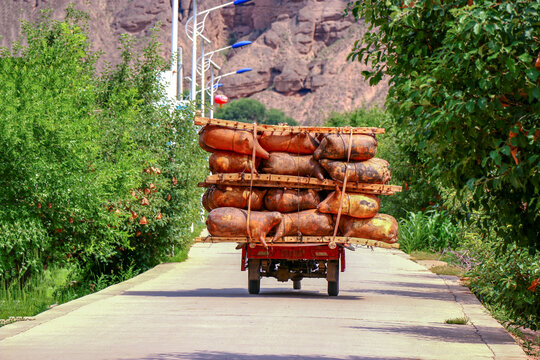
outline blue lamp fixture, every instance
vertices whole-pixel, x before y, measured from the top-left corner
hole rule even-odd
[[[252,71],[252,68],[243,68],[238,70],[237,69],[236,74],[241,74],[247,72]]]
[[[252,44],[252,42],[250,41],[242,41],[238,42],[230,46],[234,49],[239,48],[244,46]]]

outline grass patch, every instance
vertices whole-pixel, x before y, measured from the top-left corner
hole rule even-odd
[[[82,280],[76,267],[67,267],[65,268],[50,268],[38,274],[34,275],[24,283],[20,281],[6,282],[0,282],[0,326],[8,324],[15,321],[28,320],[27,317],[36,315],[52,307],[98,291],[116,283],[126,280],[138,274],[132,267],[116,276],[103,274],[91,280]]]
[[[445,320],[446,325],[447,324],[464,325],[468,324],[469,320],[468,317],[464,316],[465,317],[461,317],[450,319]]]
[[[101,274],[89,280],[78,279],[78,271],[74,266],[65,268],[51,268],[33,276],[26,282],[15,281],[11,282],[0,281],[0,327],[7,324],[17,321],[30,320],[27,318],[36,315],[52,307],[101,290],[107,287],[129,279],[139,274],[139,271],[131,267],[116,274]],[[163,262],[182,262],[188,258],[189,248],[183,247],[176,247],[173,254]]]
[[[459,253],[447,249],[441,252],[436,252],[424,250],[417,250],[411,251],[409,255],[413,261],[422,260],[436,260],[443,261],[449,264],[459,267],[463,267],[464,264],[456,254]]]
[[[462,277],[465,273],[464,269],[461,268],[457,266],[451,265],[445,265],[441,266],[435,266],[430,269],[433,273],[440,275],[448,275]]]
[[[429,270],[436,274],[441,275],[449,275],[461,277],[465,274],[465,269],[457,264],[454,257],[450,254],[442,254],[437,252],[423,251],[412,251],[410,254],[411,260],[416,261],[433,260],[446,262],[449,264],[443,265],[439,265],[430,267]]]
[[[52,298],[47,293],[46,289],[40,288],[30,289],[27,287],[21,287],[17,284],[11,285],[2,284],[2,291],[0,297],[0,319],[7,319],[15,316],[19,317],[32,316],[45,310],[52,304]]]
[[[418,250],[413,250],[415,251],[411,251],[410,255],[412,259],[412,260],[416,261],[417,260],[439,260],[440,256],[440,254],[435,252],[424,251]]]
[[[175,254],[168,257],[163,261],[166,262],[182,262],[186,260],[188,258],[189,248],[181,247],[183,248],[177,249],[179,248],[175,248],[174,253]]]
[[[0,319],[8,319],[12,317],[21,317],[32,316],[46,310],[52,305],[71,300],[70,296],[70,292],[60,292],[57,290],[69,287],[69,279],[70,269],[49,269],[38,275],[32,276],[24,285],[20,282],[16,281],[10,283],[0,282]]]

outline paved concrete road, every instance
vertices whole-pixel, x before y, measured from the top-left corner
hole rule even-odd
[[[180,264],[164,264],[131,280],[45,312],[31,321],[20,322],[0,328],[0,359],[71,359],[338,359],[525,359],[525,355],[498,323],[486,315],[476,299],[452,277],[440,277],[411,261],[399,251],[378,249],[358,249],[355,253],[347,252],[347,271],[341,274],[341,291],[338,298],[326,296],[326,281],[322,279],[304,279],[302,291],[293,291],[291,283],[279,283],[274,279],[262,279],[261,294],[252,296],[247,294],[247,273],[240,271],[240,252],[234,249],[235,244],[195,245],[187,261]],[[445,320],[464,316],[470,317],[471,325],[445,325]]]

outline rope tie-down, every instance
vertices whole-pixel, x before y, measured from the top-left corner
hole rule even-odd
[[[254,172],[256,157],[256,148],[258,143],[257,138],[257,123],[254,123],[253,130],[253,142],[252,161],[250,181],[249,194],[248,200],[247,219],[246,225],[248,238],[248,241],[250,244],[253,243],[250,226],[251,205],[253,190],[253,184]],[[261,239],[263,244],[266,248],[268,247],[264,239]]]
[[[332,239],[328,246],[332,249],[335,249],[337,245],[336,246],[335,240],[339,227],[339,223],[341,218],[343,203],[344,198],[348,179],[348,173],[349,169],[348,165],[350,160],[352,145],[353,134],[353,130],[351,127],[350,129],[348,147],[347,156],[347,160],[345,166],[345,173],[342,192],[341,193],[338,211],[334,230]],[[337,184],[336,187],[337,189]]]

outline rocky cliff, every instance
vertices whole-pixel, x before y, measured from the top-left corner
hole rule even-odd
[[[213,42],[205,46],[208,51],[223,47],[235,41],[248,40],[254,42],[250,46],[215,54],[213,60],[222,67],[221,73],[226,73],[244,67],[254,68],[252,72],[223,78],[221,91],[231,98],[251,97],[259,100],[268,106],[278,108],[302,123],[318,123],[332,111],[349,111],[362,106],[380,106],[384,101],[387,88],[385,84],[372,88],[362,79],[361,72],[364,68],[363,64],[347,62],[346,58],[355,40],[359,38],[364,30],[364,25],[342,15],[347,1],[337,0],[255,0],[245,5],[226,7],[211,13],[206,20],[204,35]],[[90,17],[89,30],[94,49],[104,51],[100,66],[106,61],[115,63],[119,57],[119,34],[128,33],[143,41],[148,37],[151,29],[157,25],[161,28],[159,39],[164,44],[163,55],[168,56],[171,38],[171,0],[166,0],[80,0],[75,2],[76,7],[89,13]],[[41,9],[52,8],[52,17],[61,18],[70,0],[5,0],[1,12],[0,45],[5,46],[20,38],[20,25],[18,19],[37,20]],[[184,49],[186,75],[190,76],[191,62],[190,43],[185,34],[184,25],[191,14],[191,0],[181,0],[179,45]],[[198,0],[199,11],[225,2],[222,0]]]

